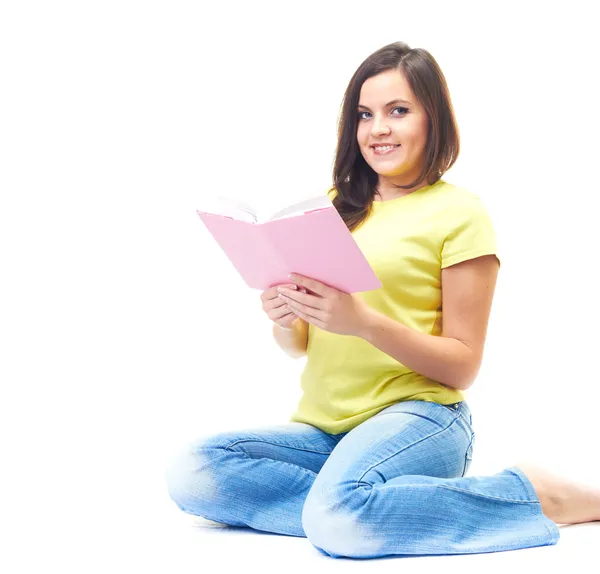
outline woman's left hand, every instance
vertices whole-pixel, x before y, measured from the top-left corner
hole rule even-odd
[[[283,287],[277,289],[280,293],[279,297],[289,306],[291,311],[299,317],[323,330],[342,335],[362,336],[371,310],[362,298],[339,290],[313,279],[301,275],[293,274],[289,277],[292,282],[313,292],[314,294],[304,293]]]

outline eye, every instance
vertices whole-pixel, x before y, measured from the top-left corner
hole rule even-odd
[[[408,108],[404,107],[395,107],[390,111],[394,112],[397,110],[400,112],[397,114],[392,114],[397,116],[402,115],[408,112]],[[363,112],[358,112],[358,121],[368,119],[367,117],[364,117],[364,114],[370,114],[370,112],[366,111],[361,111]]]

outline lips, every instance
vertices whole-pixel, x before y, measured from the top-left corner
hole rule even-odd
[[[384,145],[370,146],[373,151],[375,155],[386,155],[390,153],[392,153],[400,147],[402,147],[398,144],[393,144],[389,145]]]

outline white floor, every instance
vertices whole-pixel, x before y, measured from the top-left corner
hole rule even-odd
[[[285,567],[286,571],[319,572],[346,571],[350,568],[386,572],[439,572],[441,567],[446,572],[512,572],[520,573],[533,568],[541,569],[559,566],[572,568],[573,572],[594,571],[594,564],[598,565],[600,537],[600,522],[571,525],[560,525],[561,538],[558,545],[505,552],[455,556],[408,557],[390,557],[366,560],[344,559],[333,559],[323,555],[312,546],[307,539],[262,533],[250,529],[213,526],[187,516],[171,516],[170,512],[164,525],[163,546],[157,553],[157,560],[164,560],[165,566],[182,573],[202,571],[205,564],[218,564],[228,569],[255,567],[275,572]]]
[[[460,556],[398,557],[364,560],[328,558],[316,550],[307,539],[264,533],[245,528],[215,527],[181,513],[167,501],[148,512],[140,513],[123,509],[112,520],[104,512],[97,516],[82,511],[80,518],[67,524],[57,518],[54,527],[51,521],[29,514],[27,520],[31,529],[31,536],[22,540],[24,546],[11,560],[13,567],[2,572],[26,572],[43,571],[51,565],[64,573],[127,572],[157,572],[186,574],[206,571],[208,565],[229,571],[294,572],[332,572],[336,569],[361,568],[371,571],[408,572],[439,572],[439,568],[459,572],[524,572],[531,568],[571,567],[573,572],[594,571],[593,566],[599,562],[600,522],[560,526],[561,538],[558,545],[505,552]]]

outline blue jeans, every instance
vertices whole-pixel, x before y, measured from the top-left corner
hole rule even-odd
[[[520,469],[514,466],[492,476],[464,477],[471,463],[474,435],[470,410],[465,402],[449,405],[420,401],[403,401],[386,408],[345,434],[332,435],[310,425],[296,422],[262,428],[222,433],[194,442],[169,465],[166,476],[170,498],[185,512],[226,524],[286,535],[305,537],[321,552],[332,557],[370,558],[397,555],[434,555],[494,552],[557,544],[560,534],[557,525],[544,515],[532,484]]]

